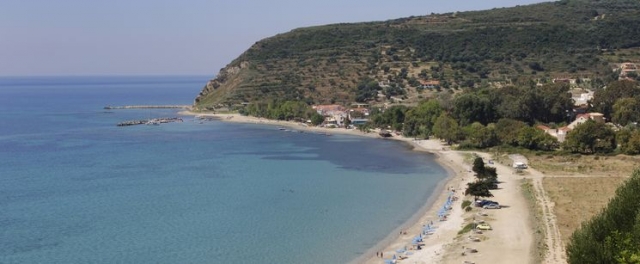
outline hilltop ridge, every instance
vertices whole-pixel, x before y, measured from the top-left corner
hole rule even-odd
[[[348,104],[355,101],[374,103],[397,102],[412,104],[443,90],[455,93],[465,88],[496,87],[550,82],[555,78],[582,78],[591,82],[596,87],[618,77],[612,70],[612,64],[640,58],[640,1],[624,0],[619,1],[567,0],[480,11],[460,12],[409,17],[385,21],[327,25],[301,28],[260,40],[219,72],[216,78],[208,82],[195,100],[194,107],[202,109],[231,106],[274,99],[303,101],[307,103],[335,103]]]

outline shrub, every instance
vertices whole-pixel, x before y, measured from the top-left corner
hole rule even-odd
[[[458,232],[459,235],[467,233],[472,230],[475,226],[475,223],[470,223],[466,225]]]

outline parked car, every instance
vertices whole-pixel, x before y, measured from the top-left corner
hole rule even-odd
[[[484,205],[491,204],[497,204],[499,203],[494,201],[488,200],[476,200],[475,203],[476,207],[483,207]]]
[[[490,203],[486,204],[481,208],[486,209],[499,209],[502,207],[499,204],[495,203]]]
[[[483,230],[492,230],[492,228],[489,224],[485,223],[481,224],[478,224],[476,227],[476,229]]]

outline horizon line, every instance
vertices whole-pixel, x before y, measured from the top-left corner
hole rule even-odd
[[[215,77],[217,74],[79,74],[75,75],[71,74],[65,74],[55,75],[43,74],[41,75],[0,75],[0,78],[40,78],[63,77],[202,77],[207,76],[211,78]]]

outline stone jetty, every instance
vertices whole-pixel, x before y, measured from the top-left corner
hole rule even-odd
[[[126,106],[106,106],[103,108],[109,110],[116,109],[190,109],[192,105],[128,105]]]
[[[172,117],[174,118],[156,118],[152,119],[136,120],[131,120],[122,122],[117,124],[117,126],[124,126],[143,125],[143,124],[150,125],[158,125],[164,123],[178,122],[182,122],[184,121],[180,118]]]

